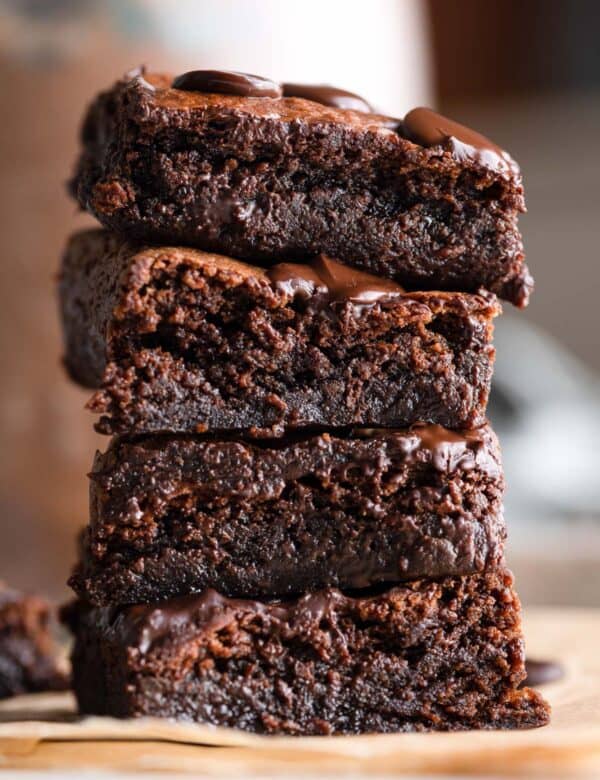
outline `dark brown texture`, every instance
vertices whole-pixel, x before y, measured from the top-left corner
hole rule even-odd
[[[0,699],[21,694],[49,690],[61,690],[67,688],[67,679],[57,660],[57,650],[50,632],[50,607],[44,600],[36,596],[23,594],[9,588],[0,581]]]
[[[279,435],[286,428],[360,425],[406,427],[418,421],[438,423],[450,428],[474,427],[484,422],[493,362],[492,321],[499,309],[493,296],[428,292],[404,294],[388,279],[347,284],[347,279],[331,279],[331,261],[312,267],[322,274],[315,280],[307,279],[307,267],[284,264],[268,271],[194,249],[132,245],[104,231],[88,231],[72,237],[65,256],[59,285],[66,348],[65,361],[71,376],[84,385],[100,388],[88,406],[103,415],[97,429],[106,433],[137,433],[159,431],[247,431],[254,435]]]
[[[347,263],[396,280],[410,289],[444,289],[476,292],[481,286],[519,305],[525,305],[533,284],[522,258],[524,254],[516,218],[525,207],[519,171],[507,155],[486,155],[449,137],[431,148],[409,140],[401,123],[379,115],[334,108],[300,98],[251,98],[171,89],[172,76],[145,73],[128,77],[97,98],[87,114],[82,131],[83,149],[71,187],[78,201],[107,227],[145,242],[183,243],[253,261],[272,263],[283,258],[302,261],[322,251]]]
[[[351,598],[335,590],[309,594],[295,601],[266,603],[226,599],[211,590],[200,596],[146,606],[113,609],[74,607],[68,617],[77,638],[73,653],[74,687],[81,713],[122,717],[157,716],[229,726],[258,733],[321,734],[529,727],[542,725],[548,721],[548,706],[535,691],[517,688],[525,674],[519,605],[509,572],[495,571],[484,575],[414,582],[371,597]]]
[[[70,582],[80,597],[97,605],[150,602],[213,588],[228,595],[249,597],[284,596],[331,586],[357,589],[378,583],[469,573],[497,566],[502,559],[505,528],[502,513],[503,479],[498,443],[490,428],[456,433],[430,425],[407,431],[355,431],[343,437],[325,434],[296,440],[265,441],[260,445],[239,441],[209,441],[193,437],[154,437],[135,442],[115,441],[105,454],[97,456],[91,476],[90,521],[82,540],[81,561]]]

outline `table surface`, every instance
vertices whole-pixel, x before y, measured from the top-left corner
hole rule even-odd
[[[197,777],[316,777],[347,777],[362,778],[403,776],[506,777],[600,777],[600,609],[531,608],[524,617],[529,657],[558,660],[565,666],[565,678],[542,689],[553,707],[552,724],[542,729],[513,732],[485,732],[384,735],[318,738],[261,737],[234,731],[155,720],[139,721],[117,721],[107,718],[77,719],[69,694],[42,694],[10,700],[0,704],[0,769],[40,771],[77,771],[113,773],[193,774]]]

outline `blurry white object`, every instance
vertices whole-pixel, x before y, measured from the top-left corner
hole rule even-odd
[[[106,4],[89,0],[0,0],[3,16],[0,25],[0,52],[16,59],[47,66],[116,47],[117,52],[130,51],[129,68],[142,63],[171,72],[208,68],[252,72],[280,81],[331,84],[358,93],[379,110],[398,117],[417,105],[432,102],[430,49],[425,4],[422,0],[255,0],[107,0]],[[106,84],[121,74],[106,67]]]
[[[112,5],[114,12],[121,15],[122,25],[154,38],[172,61],[185,62],[186,69],[213,68],[252,72],[278,80],[314,83],[328,83],[357,92],[378,108],[392,115],[402,115],[415,105],[430,103],[432,98],[430,55],[425,4],[420,0],[304,0],[180,0],[176,3],[166,3],[162,0],[120,0]]]
[[[118,51],[131,51],[129,67],[140,64],[140,55],[148,66],[173,72],[206,68],[247,71],[279,81],[328,84],[356,92],[378,109],[393,116],[402,116],[414,106],[432,102],[430,49],[425,4],[419,0],[258,0],[107,0],[104,4],[91,0],[0,0],[3,17],[0,26],[0,50],[14,58],[46,66],[67,61],[99,47],[116,45]],[[120,74],[107,70],[107,83]]]
[[[493,393],[490,414],[501,441],[508,485],[507,503],[508,517],[534,521],[542,516],[600,516],[600,385],[596,376],[549,336],[531,326],[522,317],[506,311],[497,324],[495,341],[497,353]]]

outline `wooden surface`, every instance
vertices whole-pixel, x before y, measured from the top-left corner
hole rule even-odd
[[[404,773],[436,775],[515,777],[600,777],[600,610],[531,609],[526,618],[527,645],[530,657],[560,660],[566,668],[565,678],[542,689],[554,709],[550,726],[530,731],[389,735],[354,737],[314,738],[260,737],[232,731],[155,720],[137,721],[116,721],[106,718],[91,718],[81,721],[75,716],[70,696],[53,694],[24,697],[0,703],[0,769],[68,769],[126,772],[194,773],[196,777],[348,777],[400,776]]]

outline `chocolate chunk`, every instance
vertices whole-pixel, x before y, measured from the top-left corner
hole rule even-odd
[[[291,83],[283,83],[283,97],[296,97],[312,101],[327,106],[335,108],[350,110],[366,113],[371,113],[373,110],[369,103],[361,97],[351,92],[327,85],[315,85]]]
[[[196,70],[184,73],[173,80],[173,88],[181,90],[242,96],[243,97],[258,97],[279,98],[282,94],[282,89],[280,85],[268,79],[256,75],[231,71],[201,70]]]
[[[410,111],[404,118],[404,130],[409,138],[426,147],[444,146],[448,145],[456,159],[472,159],[490,168],[499,170],[503,169],[518,172],[519,168],[509,154],[484,136],[469,128],[426,108],[419,107]]]
[[[320,255],[309,264],[287,263],[280,263],[267,270],[267,274],[277,287],[292,295],[300,293],[310,296],[317,292],[321,292],[330,300],[341,302],[348,301],[361,305],[369,305],[381,300],[406,294],[404,288],[391,280],[366,273],[345,265],[324,255]]]

